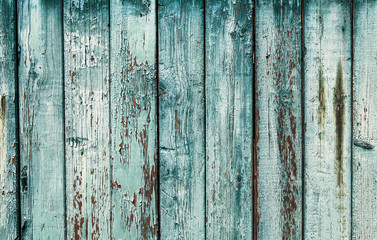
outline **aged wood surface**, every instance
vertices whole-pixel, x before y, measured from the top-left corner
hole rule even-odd
[[[220,1],[208,0],[206,4],[206,84],[206,225],[206,235],[208,239],[250,239],[252,235],[252,128],[253,121],[252,108],[253,65],[252,60],[252,37],[253,33],[252,2],[247,0],[231,1]]]
[[[111,2],[111,13],[110,17],[111,27],[111,144],[112,168],[112,236],[116,239],[157,239],[158,224],[157,220],[158,208],[156,199],[157,189],[157,162],[158,158],[157,145],[157,91],[156,68],[156,1],[126,1],[116,0]]]
[[[257,219],[256,234],[259,239],[301,239],[302,233],[302,145],[301,83],[302,85],[301,68],[301,2],[296,0],[287,2],[261,0],[256,6],[256,66],[257,70],[256,97],[256,140],[257,172],[257,202]]]
[[[159,103],[161,184],[161,239],[204,239],[205,233],[205,177],[204,100],[204,32],[203,1],[199,0],[194,1],[188,0],[180,1],[160,0],[158,15],[159,37]]]
[[[16,64],[16,35],[15,2],[11,0],[5,0],[0,3],[0,94],[0,232],[2,238],[12,240],[18,238],[18,225],[17,184],[17,172],[16,143],[17,140],[16,129],[17,124],[16,119],[16,93],[15,84],[17,79]]]
[[[305,175],[305,239],[350,239],[351,229],[351,106],[351,14],[349,1],[340,1],[332,2],[319,0],[315,1],[306,0],[305,5],[305,90]]]
[[[111,236],[110,225],[111,191],[110,186],[110,153],[109,104],[110,100],[109,89],[109,2],[102,0],[76,0],[64,2],[64,32],[65,116],[66,182],[67,239],[107,239]]]
[[[62,7],[59,1],[33,0],[17,1],[18,13],[18,41],[20,54],[18,63],[19,73],[19,90],[20,142],[20,160],[21,222],[22,239],[36,239],[63,238],[65,221],[64,214],[64,162],[63,89],[62,24],[61,20],[62,12]]]
[[[353,39],[354,53],[353,64],[354,68],[353,75],[353,151],[352,159],[353,163],[353,183],[352,190],[353,194],[352,205],[353,220],[352,239],[358,239],[369,240],[377,238],[377,187],[376,183],[377,167],[376,157],[377,131],[377,74],[377,59],[376,61],[377,49],[376,41],[377,35],[377,2],[373,1],[356,0],[353,7],[354,11],[354,26]]]

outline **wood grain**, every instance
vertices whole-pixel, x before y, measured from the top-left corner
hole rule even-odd
[[[16,130],[17,126],[16,113],[16,93],[15,84],[17,79],[16,60],[16,42],[17,44],[16,33],[17,29],[15,15],[16,11],[15,6],[15,2],[11,0],[7,0],[0,3],[0,91],[0,231],[3,239],[14,239],[18,238],[18,204],[17,197],[18,193],[17,180],[17,166],[16,149],[17,139]]]
[[[35,0],[31,1],[18,1],[18,43],[20,48],[19,71],[19,104],[20,123],[21,197],[21,223],[22,239],[46,239],[54,237],[59,238],[64,238],[64,143],[63,120],[63,95],[62,32],[61,13],[62,7],[58,1]]]
[[[160,0],[158,16],[159,36],[159,119],[160,126],[161,210],[161,239],[204,239],[205,235],[205,167],[204,88],[204,34],[203,1],[199,0],[191,1],[180,1]]]
[[[301,1],[293,1],[285,2],[260,0],[256,6],[256,75],[257,79],[256,88],[256,142],[257,170],[256,174],[257,178],[257,219],[256,234],[258,239],[302,239],[302,208],[302,137],[301,86],[302,82],[301,71]]]
[[[112,236],[116,239],[157,239],[158,224],[157,220],[158,212],[158,207],[156,199],[157,189],[157,162],[158,158],[157,143],[157,91],[156,68],[156,1],[126,1],[116,0],[111,2],[111,133],[112,179]]]
[[[377,34],[376,30],[377,26],[377,2],[373,1],[356,0],[354,3],[354,27],[353,38],[354,42],[353,75],[353,151],[352,159],[353,163],[353,181],[352,190],[353,194],[352,205],[353,220],[352,239],[359,239],[368,240],[377,238],[377,193],[376,178],[377,172],[376,151],[375,147],[377,144],[377,108],[376,104],[377,100],[377,59],[376,61],[377,47],[375,41]]]
[[[67,239],[107,239],[111,237],[110,226],[111,191],[110,186],[110,147],[109,108],[110,99],[109,90],[109,1],[95,0],[91,1],[85,0],[66,0],[64,4],[64,50],[65,84],[65,140],[66,154],[67,230]]]
[[[351,14],[349,1],[340,1],[332,2],[319,0],[315,1],[307,0],[305,4],[305,46],[306,50],[305,59],[305,117],[306,121],[305,144],[305,206],[305,239],[350,239],[351,233],[351,111]]]
[[[252,43],[253,30],[252,5],[251,1],[244,0],[234,1],[217,1],[211,0],[206,2],[206,60],[206,177],[206,216],[207,220],[206,235],[208,239],[251,239],[252,235],[252,156],[253,111],[252,88],[253,84]]]

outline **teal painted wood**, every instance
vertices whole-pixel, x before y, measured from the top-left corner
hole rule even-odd
[[[252,193],[252,155],[253,111],[252,88],[253,84],[252,41],[253,28],[252,1],[217,1],[211,0],[206,2],[206,119],[206,202],[207,206],[206,213],[207,220],[206,235],[208,239],[251,239],[253,226]]]
[[[12,240],[18,238],[18,226],[17,183],[16,132],[17,123],[15,118],[16,114],[15,98],[16,94],[15,84],[16,82],[16,35],[15,2],[12,0],[8,0],[0,2],[0,93],[0,226],[1,238],[7,240]]]
[[[256,130],[257,194],[257,223],[256,230],[258,239],[301,239],[302,235],[302,170],[302,152],[301,85],[302,81],[301,68],[301,1],[291,1],[283,3],[279,1],[262,1],[257,2],[256,9],[256,66],[257,70],[256,97]]]
[[[306,0],[305,5],[305,46],[306,50],[305,59],[305,118],[306,122],[305,143],[305,239],[350,239],[351,235],[351,122],[351,14],[349,1],[338,1],[332,2],[319,0],[315,1]]]
[[[112,186],[112,235],[114,239],[157,239],[158,224],[157,219],[158,214],[157,195],[157,163],[158,159],[157,142],[157,91],[156,68],[156,1],[131,1],[113,0],[111,6],[111,121]]]
[[[64,161],[63,98],[62,29],[61,16],[62,7],[59,1],[33,0],[25,0],[17,2],[18,12],[18,42],[20,51],[19,62],[19,106],[20,126],[21,202],[21,221],[22,239],[37,239],[64,238],[64,225],[65,221],[64,212]]]
[[[91,1],[85,0],[65,0],[64,5],[64,31],[65,87],[65,115],[66,183],[67,239],[107,239],[111,237],[110,224],[111,191],[110,186],[110,146],[109,105],[110,101],[109,90],[109,1],[95,0]]]
[[[159,37],[159,86],[160,162],[161,214],[161,239],[193,239],[197,240],[205,238],[205,164],[204,79],[204,33],[203,0],[194,0],[180,1],[160,0],[158,15]]]
[[[377,63],[376,57],[377,51],[377,46],[375,42],[377,35],[377,1],[356,0],[354,3],[354,27],[353,38],[354,42],[353,75],[353,151],[352,159],[353,165],[353,183],[352,190],[353,194],[352,205],[353,220],[352,239],[361,239],[369,240],[377,238],[377,201],[376,197],[377,193],[376,183],[377,167],[376,157],[377,133],[377,81],[376,77]]]

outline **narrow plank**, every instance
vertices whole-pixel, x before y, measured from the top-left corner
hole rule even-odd
[[[257,198],[257,219],[256,234],[258,239],[301,239],[302,235],[302,170],[302,150],[301,87],[302,80],[301,73],[301,1],[272,1],[262,0],[257,2],[256,11],[256,72],[257,81],[256,86],[256,116],[257,122],[256,137]]]
[[[350,239],[351,235],[351,130],[351,22],[350,1],[337,1],[331,2],[323,0],[312,1],[305,0],[305,46],[306,50],[305,59],[305,117],[306,121],[305,144],[305,193],[305,239]]]
[[[158,224],[157,220],[158,210],[156,195],[157,181],[157,92],[156,67],[156,1],[133,1],[113,0],[111,4],[111,117],[111,135],[112,177],[112,203],[113,215],[112,219],[113,239],[157,239]]]
[[[18,2],[18,41],[20,48],[19,73],[19,103],[20,125],[21,203],[21,221],[22,239],[35,239],[64,238],[64,224],[65,220],[64,211],[64,143],[63,120],[63,90],[62,47],[61,42],[62,36],[61,11],[62,7],[59,1],[35,0],[24,0]]]
[[[353,171],[353,182],[352,189],[353,193],[352,206],[353,222],[352,235],[352,239],[358,239],[369,240],[377,238],[377,191],[376,178],[377,172],[376,151],[375,147],[377,144],[377,108],[376,104],[377,100],[377,62],[376,58],[377,52],[377,45],[375,44],[377,23],[377,2],[373,1],[359,0],[354,0],[354,29],[353,38],[354,42],[353,75],[353,151],[352,157]]]
[[[180,1],[160,0],[158,16],[159,36],[159,100],[160,148],[161,202],[161,239],[205,239],[205,165],[204,90],[204,35],[203,0],[188,0]]]
[[[64,4],[64,32],[65,86],[65,115],[66,171],[67,239],[110,239],[110,212],[111,200],[110,177],[110,148],[109,105],[110,101],[109,92],[109,1],[101,0],[66,0]]]
[[[16,105],[15,107],[16,97],[15,86],[17,73],[16,68],[16,35],[15,2],[12,0],[8,0],[0,2],[0,72],[1,76],[0,83],[0,168],[0,230],[3,239],[14,239],[19,238],[18,233],[18,218],[17,195],[17,181],[16,132],[17,123],[15,118],[16,114]]]
[[[253,212],[252,207],[252,154],[253,95],[252,90],[253,86],[252,39],[253,29],[252,0],[222,1],[208,0],[206,4],[206,95],[206,192],[207,216],[206,234],[208,239],[251,239],[252,235]]]

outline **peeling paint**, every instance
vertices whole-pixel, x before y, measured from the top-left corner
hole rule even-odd
[[[344,135],[345,111],[345,107],[344,98],[345,100],[343,85],[343,72],[341,60],[339,60],[337,70],[335,86],[334,91],[334,103],[333,101],[335,124],[335,152],[336,150],[335,157],[335,166],[337,178],[337,186],[342,187],[344,183],[343,177],[344,179],[343,146]]]

